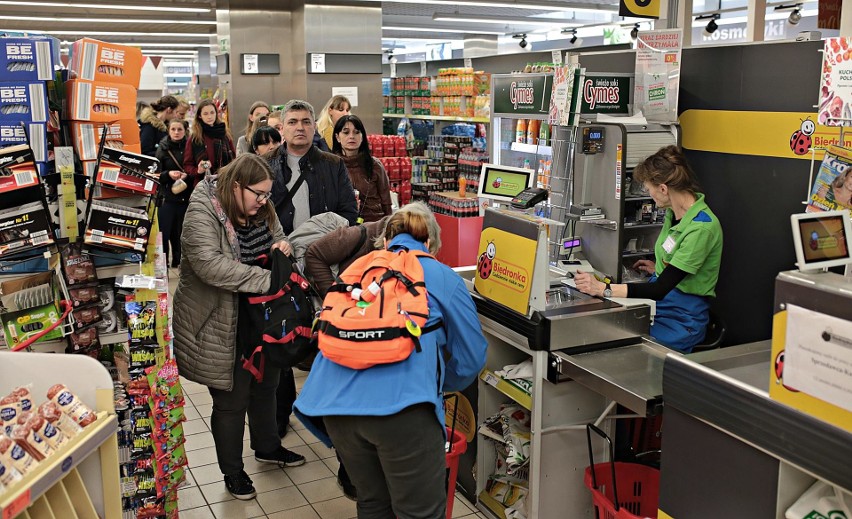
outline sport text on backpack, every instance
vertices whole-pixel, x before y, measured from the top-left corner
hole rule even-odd
[[[326,358],[340,365],[354,369],[365,369],[378,364],[394,363],[408,358],[414,350],[421,352],[419,336],[442,327],[441,322],[425,327],[428,316],[427,294],[420,257],[433,257],[422,251],[395,251],[377,250],[359,258],[340,275],[340,281],[331,287],[323,302],[318,328],[319,349]]]
[[[269,294],[248,294],[241,303],[241,312],[239,318],[248,321],[239,325],[240,343],[245,347],[243,367],[252,373],[258,382],[262,382],[266,361],[278,368],[289,368],[300,362],[316,349],[316,333],[311,330],[315,314],[309,295],[310,286],[294,261],[276,248],[269,257],[261,256],[258,260],[258,265],[271,270],[272,277]]]

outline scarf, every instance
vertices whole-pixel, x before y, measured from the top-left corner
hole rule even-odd
[[[205,135],[210,138],[215,139],[219,139],[221,140],[226,138],[226,128],[224,122],[217,122],[212,125],[208,125],[202,122],[202,130]]]

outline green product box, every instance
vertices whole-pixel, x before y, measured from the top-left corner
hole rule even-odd
[[[49,303],[45,305],[0,315],[2,322],[7,346],[11,348],[37,334],[54,323],[61,319],[62,315],[55,303]],[[62,331],[60,325],[40,339],[40,341],[58,339],[62,337]]]

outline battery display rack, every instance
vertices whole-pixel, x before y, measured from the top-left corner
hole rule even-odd
[[[118,149],[104,147],[104,139],[102,135],[97,164],[92,184],[94,188],[89,190],[83,229],[81,233],[87,250],[91,255],[96,253],[91,249],[98,249],[113,253],[123,253],[132,252],[141,254],[144,261],[154,216],[156,198],[159,188],[159,161],[154,158]],[[108,202],[102,199],[94,199],[95,187],[106,187],[126,196],[110,198]]]
[[[52,245],[56,240],[33,152],[27,145],[17,145],[0,149],[0,259],[33,249]]]

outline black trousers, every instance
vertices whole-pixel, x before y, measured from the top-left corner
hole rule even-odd
[[[445,517],[447,496],[444,435],[431,404],[417,404],[391,416],[326,416],[323,421],[358,493],[357,511],[359,519],[441,519]]]
[[[170,267],[177,267],[181,259],[181,237],[184,220],[188,205],[185,203],[165,201],[158,211],[158,220],[163,242],[163,249]]]
[[[279,370],[281,374],[276,393],[277,397],[277,404],[276,421],[279,435],[283,436],[287,429],[294,402],[297,398],[293,368]]]
[[[248,414],[251,447],[255,452],[268,453],[275,452],[281,445],[277,432],[275,417],[276,403],[276,388],[278,387],[280,370],[267,364],[265,370],[263,382],[258,383],[250,373],[243,368],[239,359],[234,370],[234,382],[232,392],[209,388],[213,401],[211,425],[220,470],[225,475],[233,475],[244,469],[242,457],[245,420]]]

